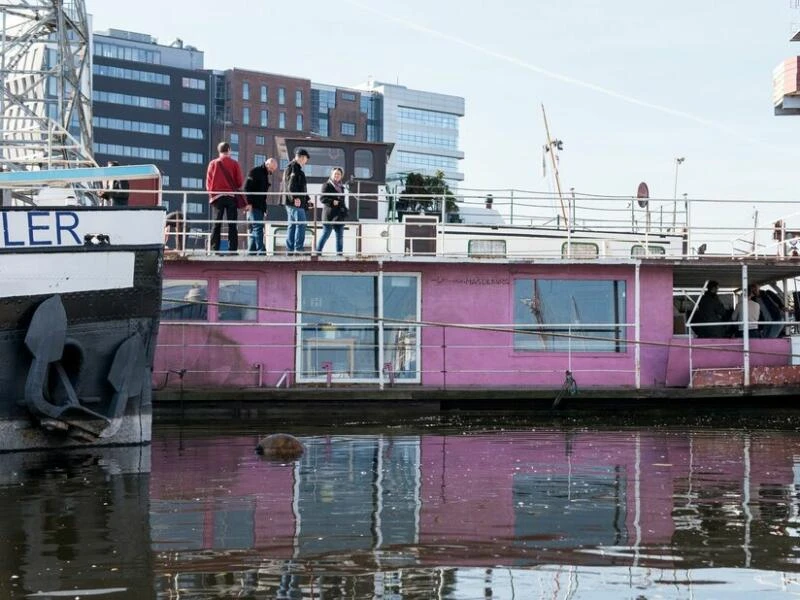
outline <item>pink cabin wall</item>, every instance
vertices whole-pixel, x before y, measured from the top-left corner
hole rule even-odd
[[[245,263],[166,262],[164,270],[166,279],[257,278],[260,307],[276,309],[259,311],[258,323],[216,323],[216,285],[209,286],[209,322],[182,324],[163,322],[160,328],[154,380],[156,387],[163,386],[166,372],[187,369],[182,383],[189,387],[239,387],[274,386],[285,371],[295,370],[295,317],[298,264],[287,262]],[[431,326],[423,328],[421,361],[422,385],[433,387],[558,387],[563,383],[565,370],[571,368],[580,387],[635,387],[634,327],[627,330],[628,346],[624,353],[589,354],[569,353],[514,352],[511,331],[491,332],[448,327],[444,338],[446,349],[442,350],[442,327]],[[513,280],[518,277],[532,278],[619,279],[626,281],[628,323],[633,323],[635,315],[635,271],[632,265],[610,265],[385,263],[384,272],[421,273],[421,317],[424,322],[465,324],[474,323],[502,325],[513,322]],[[643,294],[641,309],[641,386],[664,386],[667,379],[666,366],[672,332],[672,276],[668,267],[641,267],[640,277]],[[304,272],[378,272],[377,263],[303,263]],[[180,380],[172,374],[168,385],[177,386]]]
[[[691,370],[706,369],[743,368],[743,339],[727,339],[694,338],[691,342]],[[750,367],[789,365],[790,349],[790,338],[773,338],[771,339],[750,339]],[[688,336],[672,337],[669,349],[667,371],[667,385],[674,387],[687,387],[690,379],[690,349]]]
[[[571,359],[568,353],[514,352],[512,333],[477,332],[464,329],[448,329],[446,333],[446,358],[441,353],[442,328],[427,328],[423,333],[423,361],[427,385],[446,386],[560,386],[570,365],[577,381],[591,382],[592,387],[633,387],[635,383],[634,327],[627,331],[627,352],[594,354],[573,353]],[[500,324],[513,322],[513,282],[515,278],[602,279],[626,280],[628,322],[633,324],[635,315],[635,272],[633,266],[525,265],[457,265],[439,265],[427,267],[422,284],[422,320],[435,322]],[[666,378],[667,343],[672,335],[672,275],[668,268],[641,268],[640,285],[643,292],[641,339],[651,343],[641,346],[641,380],[643,386],[664,385]],[[446,359],[447,373],[442,373]]]

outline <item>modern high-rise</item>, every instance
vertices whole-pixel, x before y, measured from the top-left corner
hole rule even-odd
[[[434,175],[436,171],[442,171],[448,181],[454,184],[465,179],[460,169],[460,162],[465,156],[459,148],[459,133],[460,119],[465,115],[465,103],[462,97],[411,89],[403,86],[371,81],[357,87],[380,95],[382,103],[382,141],[396,144],[387,167],[387,181],[403,181],[407,173],[412,172]]]
[[[149,35],[113,29],[93,35],[93,121],[95,158],[100,165],[112,159],[122,164],[147,162],[157,165],[163,174],[163,187],[167,190],[203,190],[205,173],[211,150],[209,136],[211,108],[211,73],[203,70],[203,52],[178,40],[168,45],[160,44]],[[207,207],[199,198],[193,198],[189,207],[189,215],[204,215]],[[182,199],[177,195],[165,194],[170,210],[179,209]]]

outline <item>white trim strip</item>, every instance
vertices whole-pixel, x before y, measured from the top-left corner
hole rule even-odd
[[[36,253],[0,254],[0,298],[35,295],[132,288],[133,284],[135,256],[134,252],[65,252],[44,254]]]

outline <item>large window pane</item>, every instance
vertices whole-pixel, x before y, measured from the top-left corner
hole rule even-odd
[[[626,352],[626,346],[626,286],[624,281],[602,280],[581,280],[517,279],[514,283],[514,319],[515,325],[514,344],[515,350],[559,352]]]
[[[414,276],[385,276],[383,288],[383,316],[391,321],[385,322],[382,341],[378,324],[379,312],[378,276],[374,274],[358,275],[337,275],[307,274],[301,278],[301,351],[299,371],[302,378],[325,378],[328,364],[335,379],[377,379],[380,374],[380,343],[384,346],[384,362],[392,363],[392,369],[398,378],[412,379],[418,377],[417,365],[418,329],[416,325],[418,310],[418,279]]]
[[[161,320],[207,320],[207,294],[208,282],[204,280],[176,280],[164,279],[163,286],[161,316]]]
[[[219,321],[257,321],[257,288],[255,280],[221,280],[219,286]]]
[[[410,276],[385,276],[383,288],[384,312],[385,323],[384,328],[384,357],[386,362],[390,363],[395,376],[402,379],[414,378],[417,374],[417,364],[419,329],[416,324],[417,320],[417,278]]]
[[[310,147],[305,149],[309,152],[310,158],[304,169],[308,177],[328,177],[331,171],[335,166],[344,169],[345,165],[345,154],[343,148],[333,147]]]

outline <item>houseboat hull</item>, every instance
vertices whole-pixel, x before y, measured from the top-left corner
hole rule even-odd
[[[548,407],[578,399],[641,399],[752,396],[757,389],[768,395],[794,393],[800,383],[800,373],[791,336],[746,340],[741,338],[697,339],[677,324],[672,298],[676,288],[701,287],[710,272],[733,288],[742,275],[742,261],[722,258],[687,261],[681,259],[525,260],[398,256],[377,258],[277,257],[177,258],[165,262],[165,307],[154,373],[155,399],[218,397],[282,401],[369,398],[411,402],[435,398],[443,405],[504,399],[516,404],[535,397]],[[763,282],[797,276],[797,264],[761,258],[748,264],[751,281]],[[202,287],[202,301],[180,305],[179,297],[192,285]],[[248,294],[231,294],[231,284],[241,292],[247,283]]]

